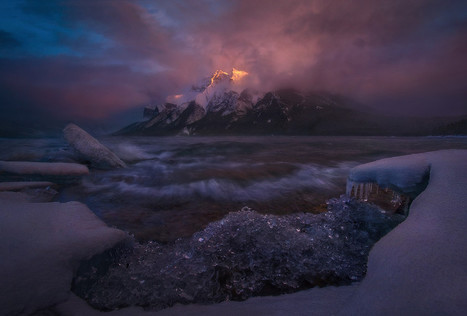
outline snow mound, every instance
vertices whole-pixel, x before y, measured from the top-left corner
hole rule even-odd
[[[63,131],[64,132],[64,136],[67,141],[84,159],[89,161],[94,167],[103,169],[120,168],[126,167],[125,163],[111,151],[97,140],[75,124],[68,124]]]
[[[354,168],[349,178],[352,181],[377,182],[410,193],[419,181],[424,178],[429,167],[429,180],[426,189],[413,201],[408,218],[376,244],[370,253],[367,274],[353,297],[342,311],[341,315],[464,315],[467,310],[467,236],[465,232],[467,225],[467,150],[445,150],[386,159]]]
[[[0,245],[0,315],[28,315],[36,311],[56,304],[66,300],[69,295],[73,273],[81,261],[112,247],[127,237],[125,232],[115,229],[109,228],[101,221],[84,205],[78,202],[60,203],[27,203],[28,197],[17,192],[8,194],[2,193],[0,211],[0,237],[2,241]]]
[[[254,295],[261,295],[286,293],[316,285],[347,284],[362,279],[366,271],[367,255],[373,243],[402,220],[402,216],[385,214],[376,208],[344,196],[329,201],[328,212],[318,215],[301,213],[287,216],[261,215],[246,208],[242,211],[231,213],[221,220],[210,224],[202,231],[194,234],[192,238],[179,240],[173,244],[165,245],[154,242],[137,246],[123,255],[102,277],[97,277],[93,269],[79,273],[73,291],[99,309],[113,309],[123,306],[139,305],[159,309],[178,303],[204,303],[228,300],[243,300]]]
[[[52,163],[46,162],[37,162],[15,161],[0,161],[0,172],[10,173],[24,175],[31,175],[54,176],[76,176],[85,175],[89,173],[89,171],[87,167],[83,165],[75,163],[68,163],[56,162]]]

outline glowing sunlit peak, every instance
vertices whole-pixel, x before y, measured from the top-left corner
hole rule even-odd
[[[211,84],[223,80],[224,78],[228,78],[233,81],[238,81],[248,75],[248,72],[236,69],[237,68],[232,68],[232,74],[230,75],[229,73],[225,72],[222,70],[216,70],[212,77],[211,78]]]
[[[233,81],[237,81],[242,79],[244,77],[248,75],[248,72],[236,69],[237,68],[233,68],[232,70],[232,74],[231,78]]]
[[[213,83],[222,79],[222,77],[227,76],[229,76],[229,74],[221,70],[216,70],[216,71],[212,77],[211,80],[211,84],[213,84]]]

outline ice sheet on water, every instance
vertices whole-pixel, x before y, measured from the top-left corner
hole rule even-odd
[[[159,309],[178,303],[208,303],[232,299],[241,300],[256,295],[285,293],[316,285],[344,284],[360,280],[365,274],[368,253],[373,243],[404,219],[399,215],[388,215],[373,206],[343,196],[328,201],[328,212],[317,215],[300,213],[284,216],[262,215],[245,207],[240,211],[231,213],[221,220],[210,224],[203,230],[195,234],[189,239],[179,239],[173,244],[165,245],[153,242],[142,245],[138,244],[126,251],[102,277],[83,273],[76,279],[74,290],[92,305],[101,309],[112,309],[123,306],[136,305]]]

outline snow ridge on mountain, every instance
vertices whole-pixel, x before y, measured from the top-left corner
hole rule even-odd
[[[234,68],[230,73],[218,69],[211,77],[203,79],[182,94],[167,96],[166,103],[145,107],[144,112],[145,121],[134,123],[117,132],[116,135],[146,135],[150,136],[177,135],[427,135],[433,130],[433,126],[421,122],[406,124],[397,117],[389,117],[369,111],[362,105],[346,97],[325,92],[302,93],[293,89],[286,89],[264,92],[251,89],[247,84],[248,73]]]

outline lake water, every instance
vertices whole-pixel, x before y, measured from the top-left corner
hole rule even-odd
[[[269,137],[109,137],[101,140],[129,164],[129,168],[109,171],[93,171],[78,184],[64,186],[56,199],[60,201],[79,200],[86,204],[108,224],[132,232],[138,240],[172,241],[180,237],[187,237],[204,228],[208,223],[220,219],[230,212],[237,211],[246,206],[263,214],[287,214],[299,212],[320,212],[324,210],[326,199],[344,194],[346,178],[350,169],[359,164],[387,157],[450,148],[467,148],[467,137],[288,137],[273,136]],[[70,161],[71,154],[62,139],[23,140],[1,139],[0,144],[0,160]]]

